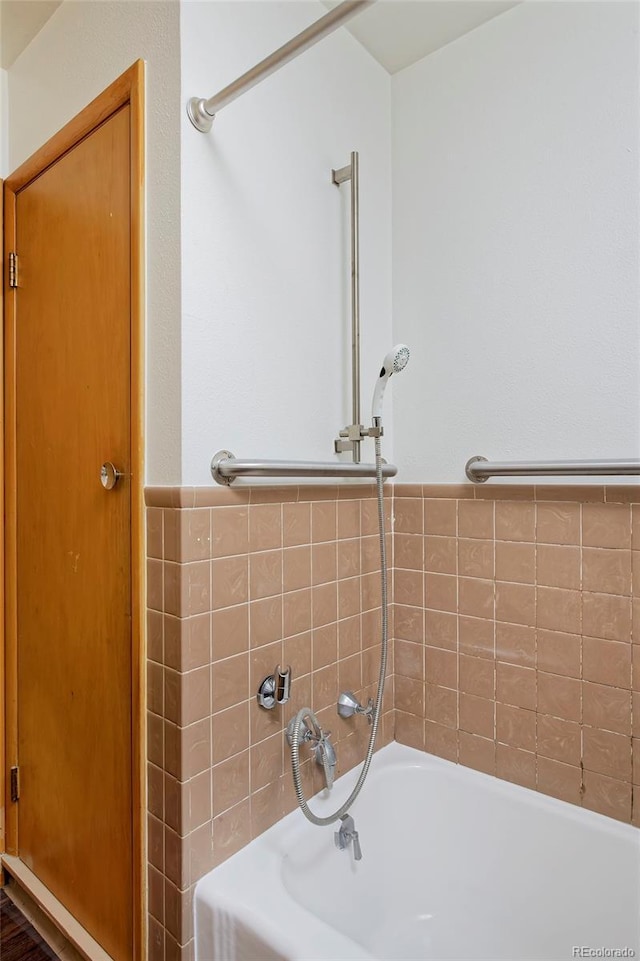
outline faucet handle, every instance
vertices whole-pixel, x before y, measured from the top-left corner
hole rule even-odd
[[[363,707],[351,690],[340,693],[337,704],[337,712],[340,717],[347,718],[357,715],[363,715],[367,718],[369,725],[373,722],[374,702],[372,698],[369,698],[367,706]]]
[[[298,744],[308,743],[317,764],[323,768],[327,789],[331,790],[333,784],[337,762],[335,749],[330,739],[330,732],[322,729],[314,714],[309,709],[305,708],[291,719],[286,729],[287,742],[291,745],[296,727],[296,719],[300,717],[298,724]]]

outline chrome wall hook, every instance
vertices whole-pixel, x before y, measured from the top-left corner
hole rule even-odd
[[[283,670],[278,664],[273,674],[265,677],[258,688],[257,697],[258,704],[266,710],[271,710],[277,705],[285,704],[289,700],[292,676],[290,665]]]

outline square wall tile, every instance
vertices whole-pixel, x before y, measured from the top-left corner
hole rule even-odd
[[[380,745],[392,739],[520,785],[640,826],[640,805],[633,806],[632,784],[640,785],[640,522],[631,492],[563,486],[491,485],[486,488],[416,484],[385,488],[385,517],[389,563],[390,658]],[[195,881],[295,807],[284,735],[285,713],[261,711],[254,696],[258,682],[279,664],[292,665],[292,695],[286,716],[308,703],[336,733],[341,772],[363,761],[367,732],[335,718],[336,691],[351,688],[362,700],[374,695],[380,655],[381,606],[376,501],[372,484],[339,488],[297,486],[236,492],[176,491],[170,496],[187,507],[150,507],[147,511],[148,694],[149,942],[152,959],[190,961],[193,953],[192,896]],[[308,792],[320,788],[319,771],[309,763],[303,769]]]

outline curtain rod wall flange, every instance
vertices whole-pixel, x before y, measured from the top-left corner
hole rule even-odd
[[[346,0],[322,17],[212,97],[207,100],[196,97],[191,98],[187,105],[187,113],[192,124],[200,131],[206,133],[210,131],[217,112],[300,54],[331,33],[348,20],[372,4],[376,0]]]
[[[213,124],[214,115],[209,114],[206,110],[206,102],[204,98],[192,97],[187,104],[187,114],[194,127],[201,132],[206,133],[210,132]]]

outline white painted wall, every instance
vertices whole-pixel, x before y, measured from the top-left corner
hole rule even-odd
[[[8,131],[8,84],[7,71],[4,69],[0,69],[0,178],[5,178],[9,170]]]
[[[393,252],[394,338],[413,345],[413,358],[395,397],[395,444],[401,479],[440,482],[462,481],[465,460],[478,453],[493,459],[608,458],[640,456],[639,286],[638,281],[639,95],[638,4],[625,2],[529,3],[513,9],[393,77]]]
[[[147,298],[147,481],[152,484],[178,484],[181,478],[180,429],[181,376],[180,355],[180,22],[178,1],[158,2],[154,0],[66,0],[9,70],[9,99],[10,170],[14,169],[138,58],[147,60]]]
[[[362,356],[363,410],[367,424],[374,381],[391,339],[390,77],[347,32],[341,29],[220,112],[209,135],[199,133],[182,117],[183,484],[210,484],[209,462],[216,449],[227,448],[240,457],[332,460],[333,438],[351,418],[348,213],[349,186],[337,188],[330,183],[331,168],[345,165],[353,148],[361,151]],[[182,100],[210,96],[327,11],[317,2],[182,3]],[[391,436],[385,442],[385,453],[392,458]]]
[[[508,458],[639,456],[640,452],[638,293],[638,9],[635,3],[524,3],[391,78],[346,31],[339,31],[220,113],[210,136],[198,134],[187,121],[183,105],[192,94],[209,96],[324,12],[317,2],[183,2],[78,2],[66,1],[9,71],[9,128],[12,170],[139,56],[148,60],[148,483],[210,484],[209,459],[216,448],[229,447],[239,456],[326,459],[337,430],[350,419],[350,333],[348,267],[348,189],[330,185],[330,168],[345,164],[352,148],[361,151],[363,414],[368,416],[369,396],[381,359],[392,341],[405,340],[414,348],[410,368],[390,387],[395,396],[395,452],[389,430],[384,452],[399,462],[402,480],[456,481],[471,454]],[[393,330],[391,334],[391,89],[393,93]]]

